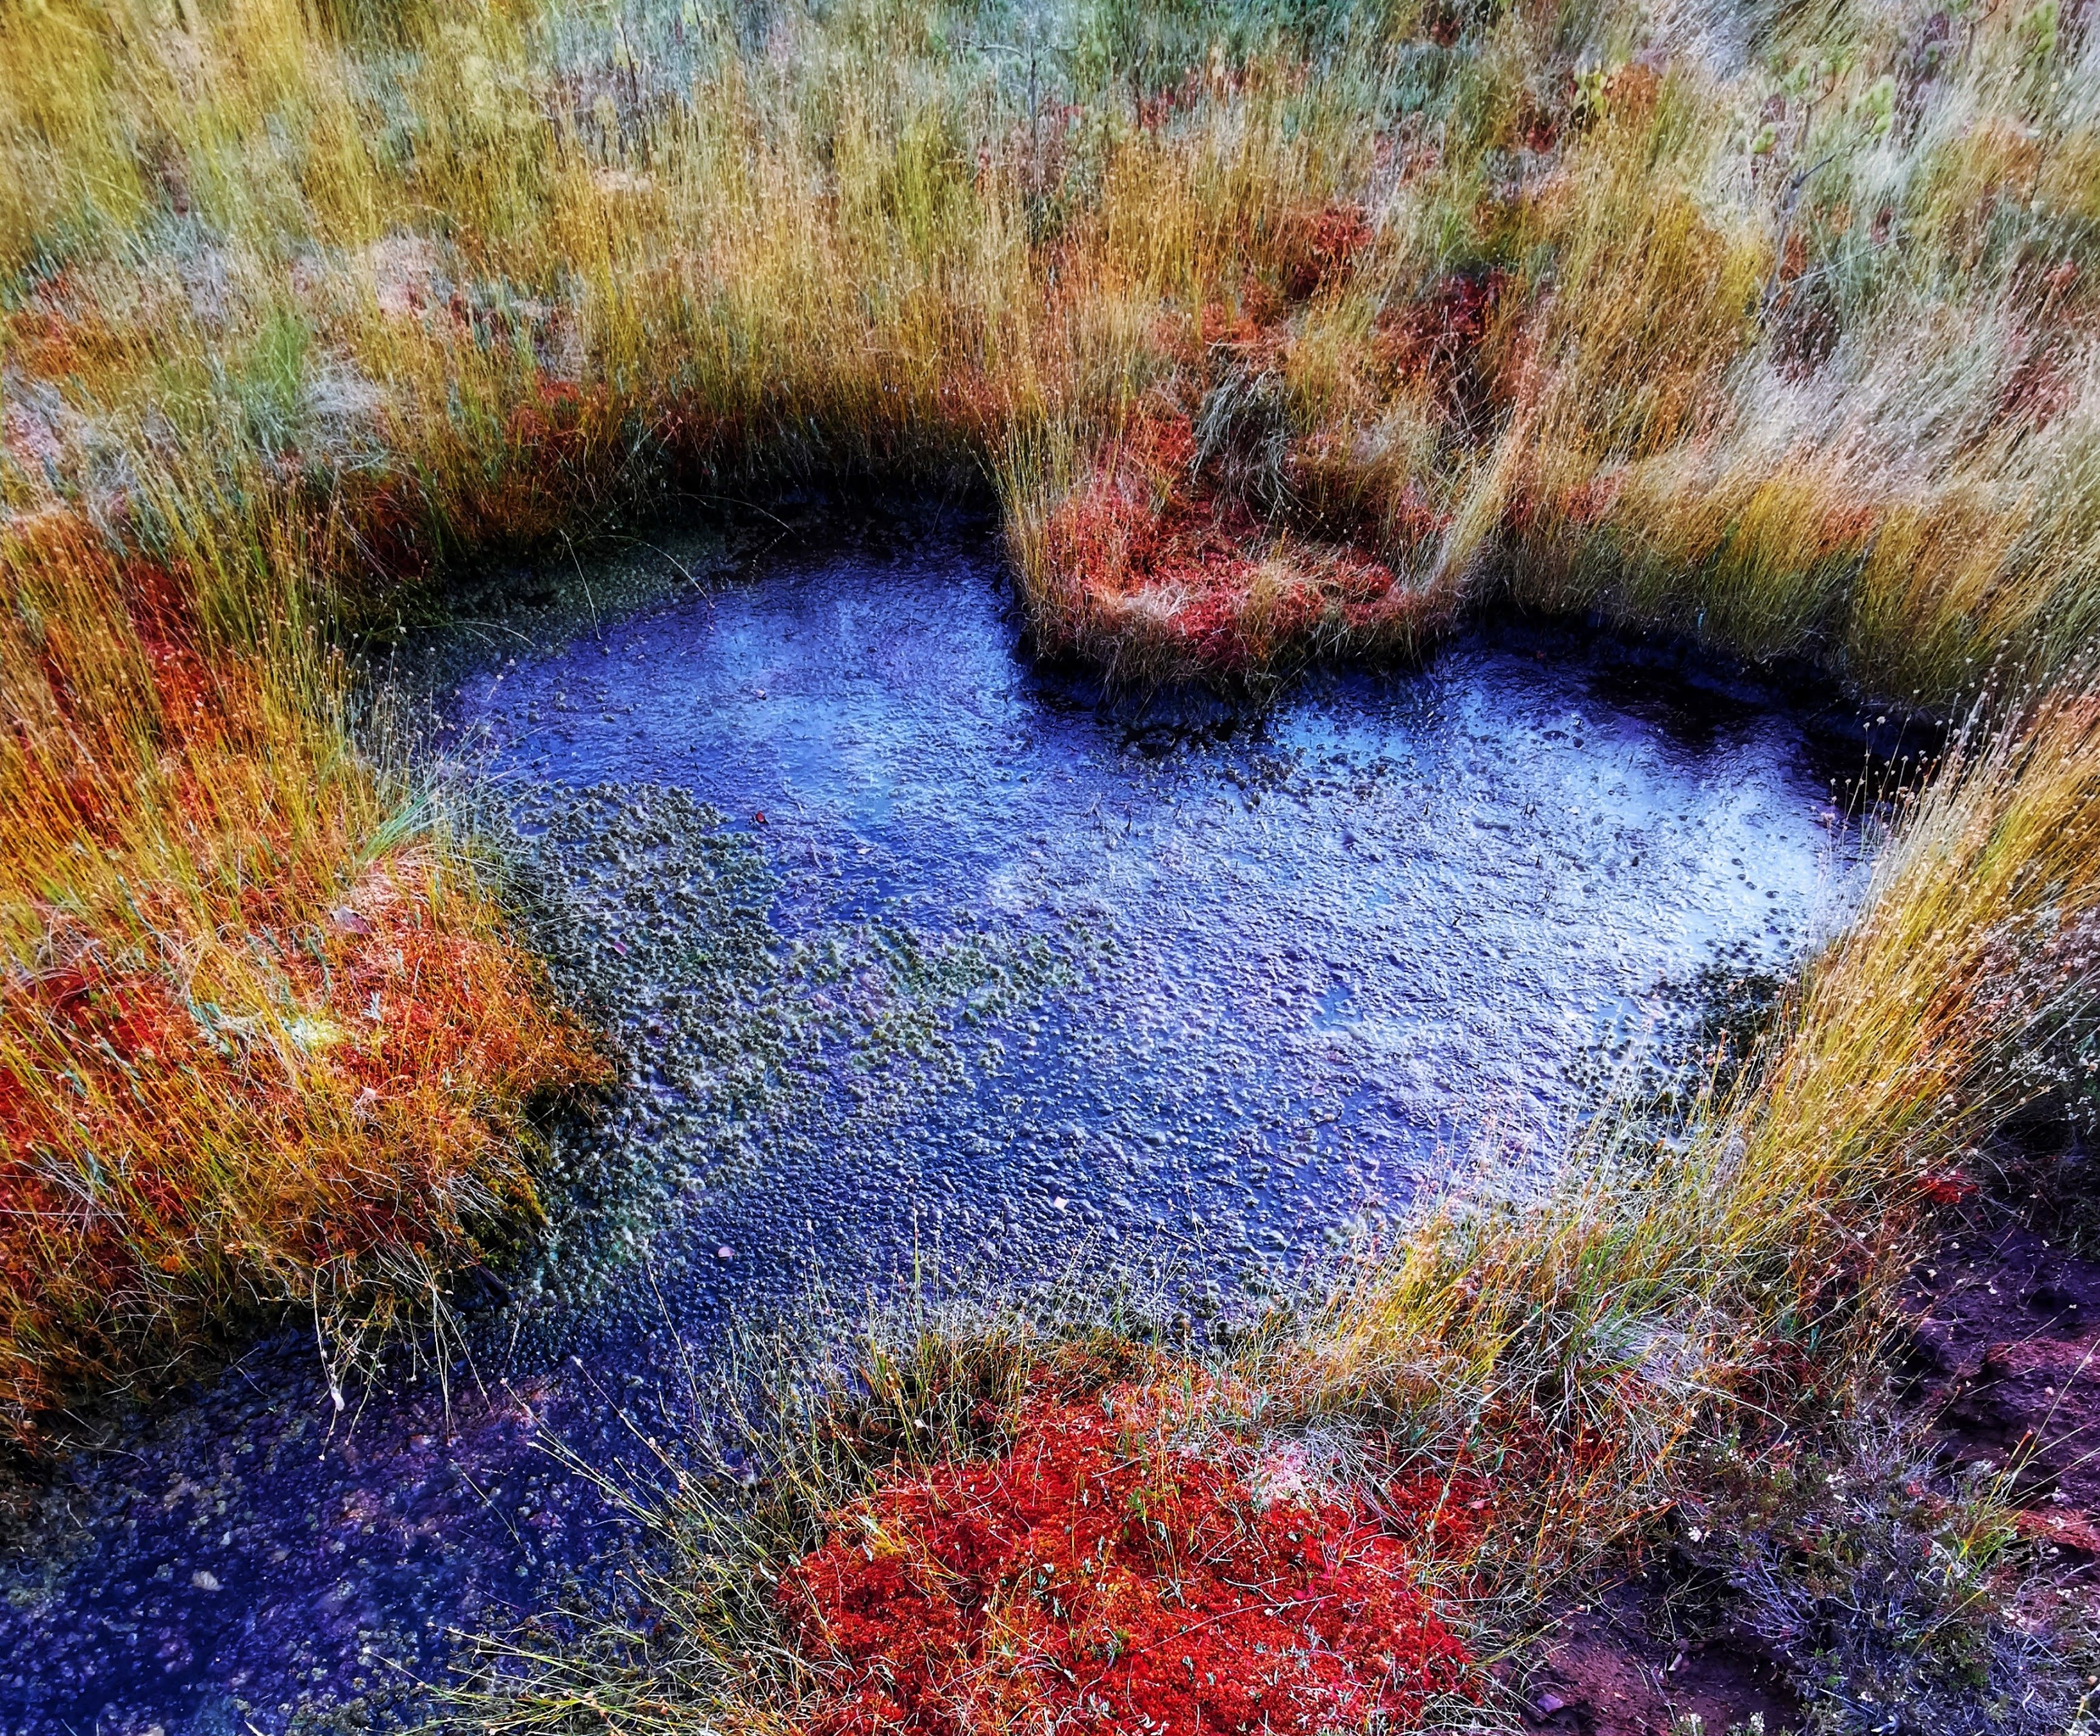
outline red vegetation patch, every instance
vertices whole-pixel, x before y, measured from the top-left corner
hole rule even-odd
[[[1924,1198],[1935,1205],[1947,1205],[1959,1204],[1978,1192],[1977,1184],[1957,1170],[1928,1174],[1921,1181],[1918,1190]]]
[[[1551,109],[1541,105],[1529,90],[1523,94],[1514,130],[1522,148],[1540,156],[1551,152],[1559,142],[1560,121]]]
[[[1279,226],[1278,246],[1282,284],[1286,294],[1300,301],[1348,275],[1353,269],[1357,256],[1370,240],[1371,229],[1365,212],[1360,205],[1336,204],[1312,213],[1295,214]]]
[[[1374,346],[1379,360],[1401,378],[1430,381],[1449,409],[1467,414],[1476,409],[1485,394],[1476,361],[1510,280],[1505,271],[1451,274],[1440,280],[1417,300],[1380,316]]]
[[[1132,643],[1177,674],[1260,670],[1287,652],[1351,639],[1364,645],[1427,630],[1441,616],[1436,599],[1406,586],[1388,564],[1345,544],[1317,544],[1258,519],[1243,501],[1220,493],[1192,473],[1194,438],[1185,414],[1156,412],[1142,416],[1053,512],[1045,530],[1045,562],[1061,584],[1074,640],[1094,639],[1110,659]]]
[[[95,948],[40,976],[0,976],[0,1418],[23,1434],[74,1380],[126,1346],[234,1289],[265,1298],[310,1293],[319,1274],[326,1294],[346,1295],[373,1276],[368,1262],[414,1257],[442,1270],[473,1262],[482,1214],[504,1207],[530,1215],[533,1193],[515,1148],[523,1103],[532,1094],[602,1070],[579,1029],[549,1005],[534,969],[501,932],[440,925],[411,870],[400,888],[381,868],[326,930],[281,935],[250,930],[249,952],[271,951],[280,1016],[270,1020],[191,999],[144,962],[115,967]]]
[[[1202,1403],[1158,1386],[1122,1385],[1078,1400],[1039,1395],[1023,1406],[1012,1445],[997,1456],[902,1470],[836,1518],[827,1540],[784,1575],[780,1594],[807,1652],[836,1666],[810,1736],[957,1736],[995,1729],[1143,1730],[1181,1736],[1413,1724],[1431,1695],[1462,1689],[1471,1667],[1466,1650],[1422,1595],[1416,1566],[1429,1536],[1451,1540],[1447,1490],[1433,1480],[1391,1491],[1392,1513],[1418,1533],[1412,1544],[1349,1501],[1307,1489],[1290,1464],[1242,1473],[1175,1439]]]
[[[1139,125],[1149,131],[1156,131],[1169,124],[1178,114],[1193,112],[1207,96],[1237,94],[1246,85],[1246,74],[1239,69],[1214,65],[1189,68],[1179,83],[1143,97],[1138,106]],[[1076,117],[1084,112],[1074,104],[1068,112]]]
[[[1432,0],[1422,13],[1421,27],[1425,35],[1437,46],[1447,48],[1457,45],[1470,21],[1469,9],[1459,0]]]

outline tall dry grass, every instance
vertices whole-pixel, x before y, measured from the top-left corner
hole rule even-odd
[[[332,672],[311,666],[311,642],[278,623],[274,658],[212,628],[191,567],[121,558],[93,533],[51,515],[0,540],[14,611],[0,622],[0,704],[15,726],[0,736],[6,974],[0,993],[0,1416],[25,1439],[86,1383],[108,1384],[198,1326],[270,1303],[310,1308],[326,1355],[338,1366],[399,1311],[437,1302],[451,1275],[534,1215],[527,1109],[538,1094],[602,1071],[583,1029],[548,1002],[540,972],[508,936],[479,865],[413,789],[350,751]]]
[[[1161,503],[1250,508],[1242,539],[1308,568],[1339,549],[1384,563],[1399,593],[1432,588],[1445,619],[1488,590],[1672,624],[1754,654],[1808,654],[1873,687],[1938,702],[1972,690],[1975,662],[2014,650],[2046,672],[2089,638],[2095,294],[2092,275],[2094,46],[2084,17],[2009,5],[1972,15],[1888,5],[1797,14],[1565,7],[1008,11],[902,5],[645,11],[613,22],[558,6],[309,10],[282,0],[190,10],[64,2],[17,13],[2,36],[11,423],[6,498],[237,523],[264,477],[342,505],[371,545],[368,584],[395,583],[404,559],[523,540],[686,467],[984,471],[1008,497],[1025,588],[1049,628],[1107,646],[1128,615],[1100,571],[1062,570],[1032,529],[1148,420],[1180,417],[1209,432],[1148,478]],[[1349,637],[1316,575],[1301,640]],[[1171,599],[1122,597],[1170,623]]]

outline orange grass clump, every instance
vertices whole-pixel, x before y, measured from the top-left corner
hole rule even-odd
[[[304,1302],[339,1346],[378,1312],[435,1297],[447,1274],[480,1258],[479,1235],[536,1209],[521,1140],[534,1097],[604,1072],[580,1026],[558,1008],[457,848],[409,824],[360,761],[329,754],[323,726],[291,706],[257,661],[212,645],[192,575],[179,567],[116,559],[81,525],[46,522],[16,595],[60,568],[68,576],[32,632],[11,623],[0,750],[0,874],[33,895],[9,906],[0,969],[0,1421],[25,1439],[51,1407],[203,1320],[248,1303]]]

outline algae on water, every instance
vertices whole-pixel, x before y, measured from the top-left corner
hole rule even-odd
[[[999,1070],[1006,1054],[991,1027],[1077,984],[1105,943],[1073,923],[1058,935],[1002,932],[957,914],[960,927],[937,932],[892,914],[835,914],[785,937],[772,919],[783,883],[759,833],[733,830],[720,811],[674,786],[602,783],[572,791],[549,786],[519,793],[510,811],[519,870],[557,985],[604,1022],[623,1053],[620,1087],[596,1117],[574,1117],[554,1133],[548,1167],[549,1216],[526,1289],[576,1301],[601,1271],[642,1249],[678,1196],[761,1164],[768,1148],[814,1135],[847,1144],[903,1120],[928,1093],[961,1089]]]

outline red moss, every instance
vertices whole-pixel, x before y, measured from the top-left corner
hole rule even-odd
[[[289,1065],[277,1035],[194,1006],[145,962],[119,968],[92,947],[52,972],[0,977],[0,1031],[11,1051],[43,1060],[28,1077],[0,1066],[0,1412],[19,1432],[130,1332],[179,1324],[179,1311],[237,1284],[267,1297],[326,1267],[352,1282],[365,1261],[416,1249],[452,1267],[477,1258],[475,1201],[532,1210],[532,1189],[515,1151],[519,1106],[532,1093],[601,1071],[579,1029],[546,1004],[536,972],[500,932],[446,932],[412,885],[395,887],[383,868],[324,932],[250,929],[249,947],[269,950],[298,1036]]]
[[[2071,344],[2061,340],[2032,341],[2005,382],[1993,414],[1993,421],[2038,428],[2054,421],[2080,400],[2080,376],[2075,359],[2078,352]]]
[[[834,1666],[827,1694],[807,1727],[813,1736],[949,1736],[1018,1728],[1158,1732],[1163,1736],[1358,1727],[1375,1716],[1401,1728],[1418,1721],[1428,1697],[1464,1687],[1471,1659],[1420,1590],[1417,1565],[1432,1536],[1448,1545],[1456,1531],[1442,1483],[1396,1484],[1384,1505],[1412,1542],[1349,1500],[1308,1489],[1289,1462],[1242,1471],[1220,1462],[1215,1442],[1182,1447],[1175,1438],[1198,1417],[1207,1392],[1126,1384],[1081,1399],[1039,1395],[1023,1405],[1011,1446],[998,1455],[898,1471],[836,1521],[826,1542],[784,1575],[779,1595],[807,1653]]]
[[[1222,92],[1237,92],[1245,82],[1239,72],[1215,72],[1208,67],[1189,68],[1178,84],[1143,97],[1138,105],[1139,126],[1149,131],[1157,131],[1169,124],[1178,114],[1193,112],[1215,88]],[[1070,112],[1076,116],[1083,112],[1075,106]]]
[[[1429,39],[1441,47],[1454,46],[1464,33],[1469,15],[1462,0],[1432,0],[1422,14],[1422,29]]]
[[[1559,142],[1560,121],[1553,112],[1540,104],[1528,90],[1523,95],[1515,126],[1516,136],[1523,148],[1541,156],[1551,152]]]
[[[1479,393],[1475,363],[1509,282],[1507,273],[1496,270],[1480,273],[1454,273],[1438,280],[1425,295],[1379,316],[1374,347],[1378,359],[1400,378],[1427,381],[1454,408],[1465,408]]]
[[[1281,283],[1286,294],[1296,301],[1308,298],[1324,288],[1344,280],[1353,271],[1357,257],[1371,238],[1371,228],[1365,209],[1357,205],[1332,205],[1315,212],[1294,214],[1282,224],[1278,238]]]
[[[1064,594],[1068,631],[1076,642],[1144,643],[1175,672],[1238,673],[1264,668],[1282,654],[1312,649],[1317,641],[1427,630],[1441,605],[1404,584],[1388,565],[1347,543],[1320,543],[1257,519],[1244,501],[1221,493],[1192,469],[1196,443],[1186,414],[1154,409],[1140,416],[1052,514],[1045,532],[1045,560]]]

